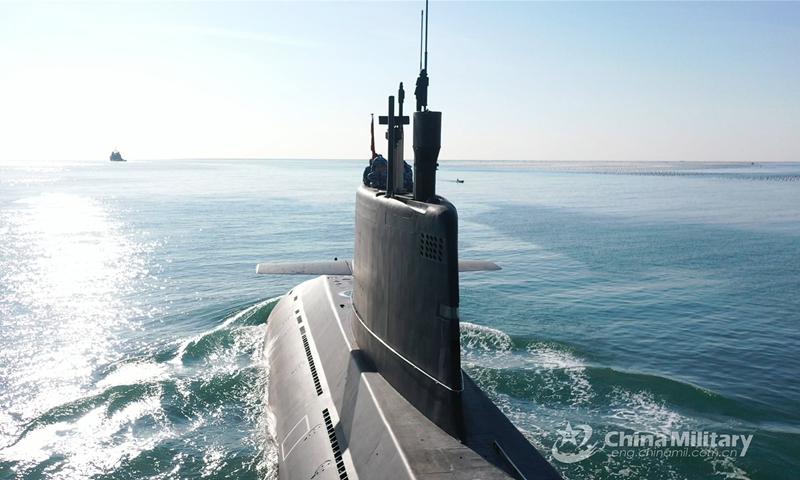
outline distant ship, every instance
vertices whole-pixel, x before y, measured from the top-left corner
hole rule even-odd
[[[110,157],[110,161],[115,162],[124,162],[127,160],[124,160],[118,150],[115,148],[113,152],[111,153]]]

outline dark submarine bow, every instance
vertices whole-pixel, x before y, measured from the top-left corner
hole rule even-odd
[[[258,265],[257,273],[321,275],[292,289],[277,303],[268,320],[264,351],[269,363],[268,405],[272,415],[280,479],[560,479],[557,472],[460,368],[459,272],[500,269],[490,261],[459,261],[457,246],[458,221],[456,208],[434,190],[441,135],[441,114],[427,109],[427,47],[426,60],[417,83],[417,111],[413,113],[414,192],[405,192],[393,169],[402,162],[403,119],[401,98],[400,115],[394,116],[394,97],[390,97],[388,116],[383,118],[388,127],[388,177],[385,191],[365,186],[358,188],[356,199],[354,259],[341,261]]]

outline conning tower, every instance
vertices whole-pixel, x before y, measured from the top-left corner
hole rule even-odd
[[[463,437],[461,400],[463,387],[460,364],[458,266],[458,224],[456,207],[435,193],[435,177],[441,142],[441,112],[427,111],[427,105],[418,105],[421,111],[414,112],[413,141],[415,181],[413,196],[393,194],[390,179],[386,191],[361,186],[356,199],[353,307],[356,318],[353,327],[358,345],[374,363],[377,369],[398,392],[441,428],[457,438]],[[392,118],[393,97],[390,97],[389,136],[389,172],[393,171],[395,158],[392,140],[397,130],[402,132],[403,116]]]

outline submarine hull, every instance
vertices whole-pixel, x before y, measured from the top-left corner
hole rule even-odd
[[[461,399],[464,438],[459,440],[438,426],[401,395],[375,368],[371,360],[359,347],[353,332],[356,319],[351,300],[353,288],[353,276],[324,275],[302,283],[281,298],[268,319],[265,350],[270,366],[268,404],[274,418],[274,434],[278,450],[278,474],[280,479],[487,479],[559,479],[559,475],[462,370]]]

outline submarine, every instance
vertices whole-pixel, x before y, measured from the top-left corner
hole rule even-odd
[[[263,263],[255,267],[258,274],[317,275],[282,296],[268,317],[263,351],[270,371],[266,402],[271,416],[271,434],[277,448],[278,478],[282,480],[413,479],[438,480],[485,479],[554,480],[562,477],[461,368],[459,312],[459,273],[500,269],[490,260],[458,260],[458,214],[454,205],[436,193],[435,186],[441,140],[441,112],[428,110],[427,47],[425,63],[416,82],[416,110],[413,114],[413,190],[403,189],[403,127],[411,120],[403,114],[404,88],[388,100],[388,115],[380,117],[380,123],[387,125],[388,163],[384,188],[363,185],[356,191],[354,259],[323,262]]]

